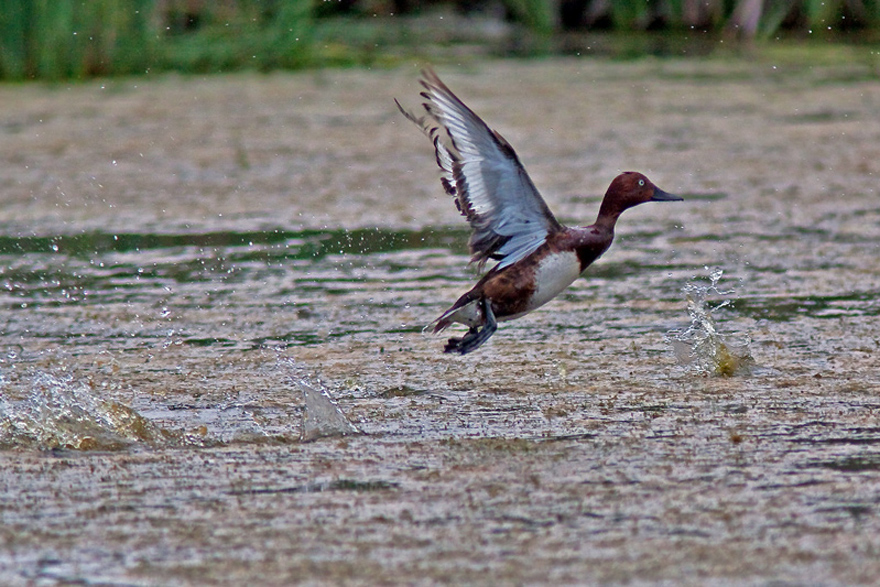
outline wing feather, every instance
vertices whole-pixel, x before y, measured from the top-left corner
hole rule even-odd
[[[441,182],[448,194],[455,197],[457,207],[470,223],[472,230],[469,245],[473,261],[483,265],[490,259],[499,260],[498,268],[502,268],[523,258],[541,246],[549,235],[563,228],[553,215],[535,187],[510,144],[498,133],[491,129],[446,86],[432,70],[426,69],[422,80],[425,116],[419,117],[407,112],[397,103],[402,113],[424,131],[434,143],[437,162],[442,172]]]

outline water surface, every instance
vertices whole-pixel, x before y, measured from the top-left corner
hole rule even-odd
[[[880,573],[880,330],[880,193],[880,88],[870,67],[855,63],[845,71],[763,62],[680,61],[610,62],[560,59],[531,63],[500,62],[441,72],[445,80],[512,143],[553,210],[565,223],[591,223],[605,187],[619,170],[638,169],[686,202],[644,205],[623,215],[614,246],[582,279],[546,308],[502,327],[480,352],[461,358],[441,354],[444,340],[421,331],[479,277],[467,264],[465,226],[437,183],[430,144],[395,111],[391,98],[417,103],[416,69],[119,80],[66,87],[1,87],[0,208],[1,533],[0,574],[4,583],[217,584],[313,582],[672,583],[778,582],[867,584]],[[686,298],[688,286],[701,288],[718,333],[746,337],[753,366],[724,376],[680,364],[668,337],[693,325]],[[362,434],[301,444],[302,379],[324,383]],[[707,288],[719,268],[718,289]]]

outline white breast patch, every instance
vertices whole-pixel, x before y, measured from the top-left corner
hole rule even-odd
[[[530,311],[543,305],[555,297],[577,279],[580,274],[580,263],[576,253],[572,251],[552,254],[544,258],[539,265],[535,275],[536,285],[536,290],[529,304]]]

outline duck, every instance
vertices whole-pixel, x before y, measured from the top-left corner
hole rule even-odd
[[[408,111],[395,99],[398,109],[432,141],[443,187],[472,228],[468,244],[472,263],[482,271],[489,260],[496,262],[479,281],[426,328],[437,334],[456,323],[469,328],[463,336],[449,338],[443,352],[464,355],[479,349],[496,331],[499,323],[520,318],[548,303],[568,287],[611,247],[616,222],[625,210],[644,203],[679,201],[684,199],[658,188],[642,173],[631,171],[622,172],[612,180],[601,202],[596,221],[589,226],[567,227],[558,221],[533,183],[511,144],[497,131],[492,129],[451,90],[430,67],[421,74],[423,116]]]

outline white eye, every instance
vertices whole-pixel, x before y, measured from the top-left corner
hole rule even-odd
[[[639,186],[644,186],[645,184],[644,180],[642,179],[641,178],[638,182]]]

